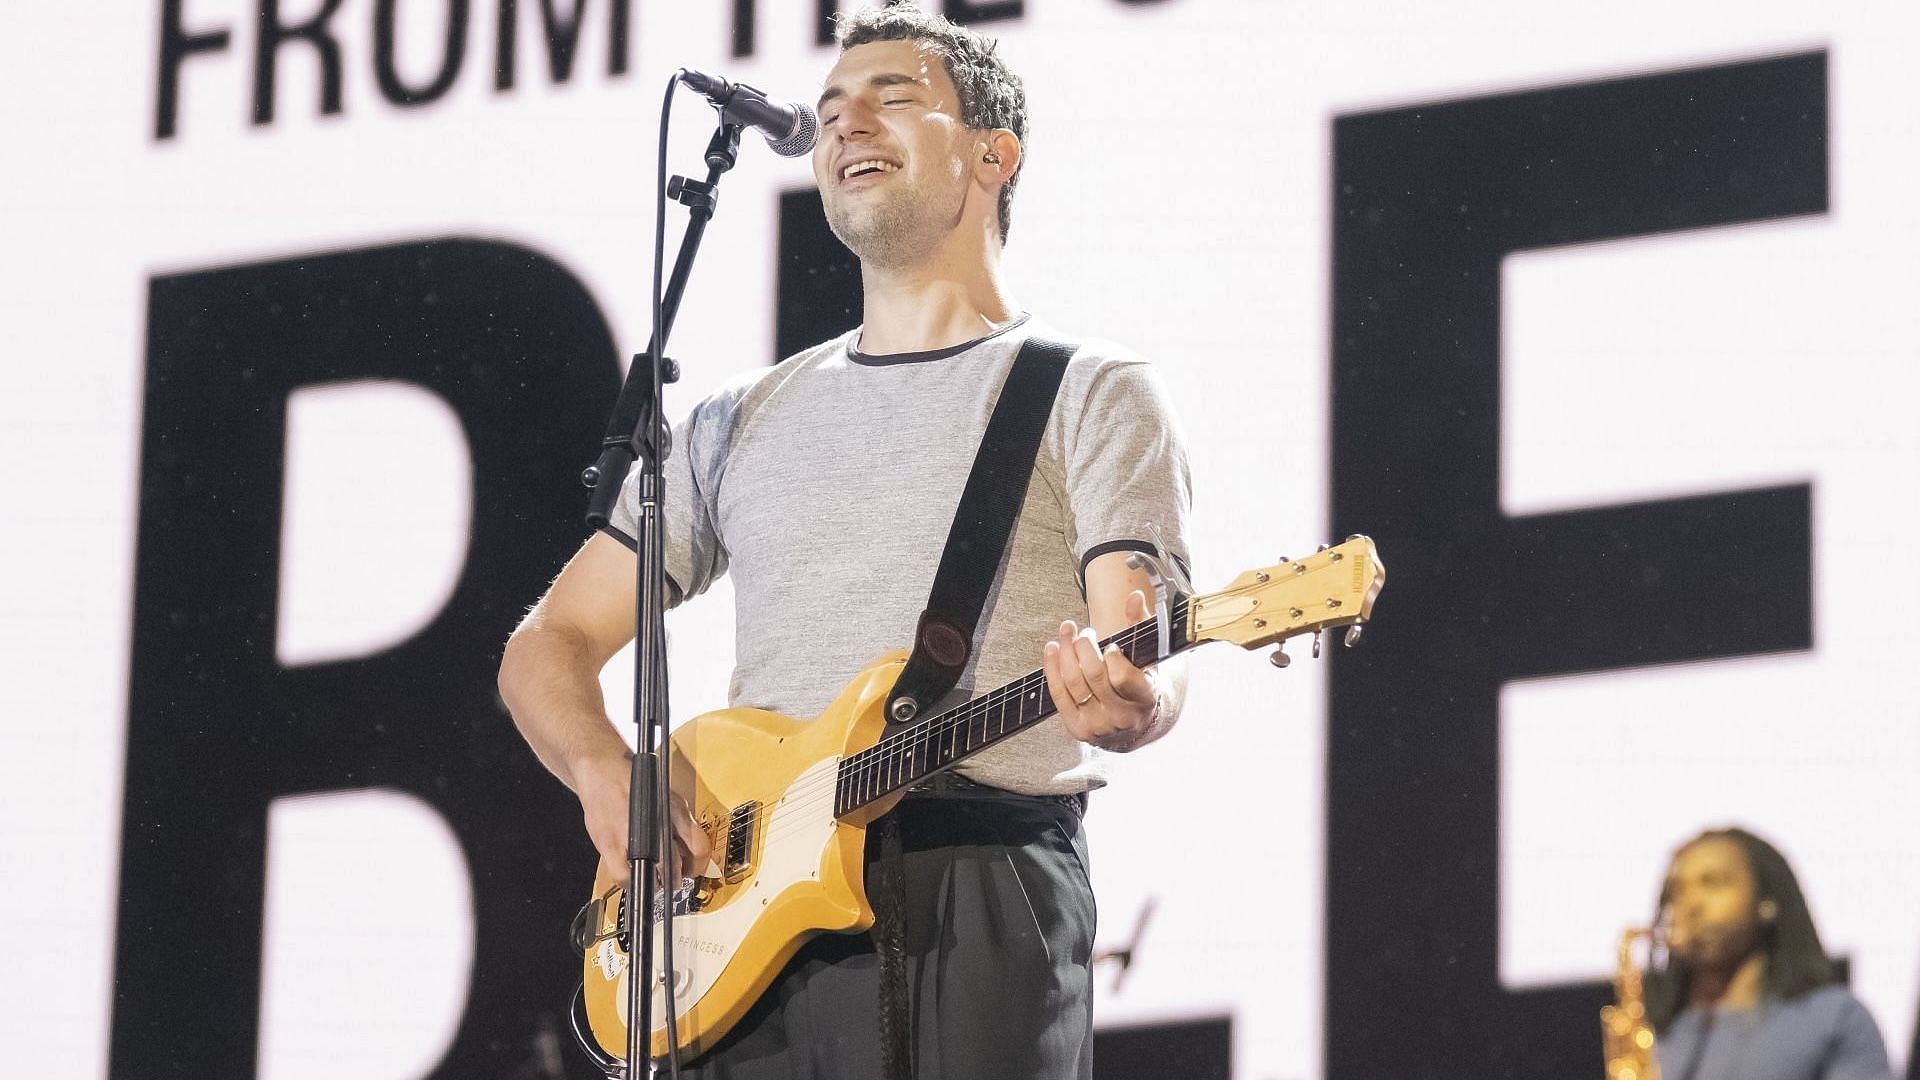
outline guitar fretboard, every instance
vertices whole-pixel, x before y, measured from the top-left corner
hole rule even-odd
[[[839,763],[835,804],[835,815],[843,815],[920,781],[1054,714],[1057,710],[1046,687],[1044,672],[1036,670],[984,695],[897,732],[889,733],[873,746],[848,757]],[[1188,601],[1182,596],[1169,605],[1172,628],[1166,653],[1160,651],[1158,617],[1151,617],[1100,642],[1101,648],[1117,645],[1132,663],[1143,668],[1189,648],[1186,632]]]

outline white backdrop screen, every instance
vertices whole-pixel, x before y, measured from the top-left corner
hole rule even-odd
[[[1203,649],[1180,730],[1124,764],[1088,817],[1104,947],[1136,946],[1130,968],[1100,967],[1097,1021],[1105,1038],[1156,1028],[1218,1031],[1238,1079],[1597,1072],[1596,1017],[1619,928],[1646,921],[1670,849],[1700,828],[1738,821],[1775,840],[1796,866],[1829,949],[1907,1069],[1920,1005],[1920,749],[1908,550],[1920,533],[1914,284],[1920,16],[1891,5],[1623,3],[1588,12],[1514,1],[1295,5],[1264,0],[977,0],[946,5],[994,37],[1028,86],[1033,126],[1007,256],[1017,298],[1070,332],[1120,339],[1156,360],[1190,432],[1199,588],[1354,530],[1375,535],[1391,573],[1371,642],[1322,666]],[[808,101],[832,60],[815,3],[475,0],[171,0],[149,5],[13,3],[0,18],[7,157],[0,272],[0,637],[8,722],[0,728],[0,1012],[17,1019],[6,1070],[17,1075],[578,1075],[563,1018],[572,965],[561,933],[592,866],[573,804],[517,741],[491,687],[500,640],[582,534],[576,471],[591,459],[624,356],[644,346],[658,90],[684,64]],[[844,257],[811,241],[806,164],[775,159],[748,136],[679,316],[673,412],[811,328],[846,324]],[[733,652],[725,584],[673,617],[675,716],[721,706]],[[696,172],[710,117],[686,96],[673,131],[673,167]],[[604,681],[618,716],[631,682],[620,657]]]

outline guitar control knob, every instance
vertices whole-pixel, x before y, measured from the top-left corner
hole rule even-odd
[[[1274,667],[1283,669],[1289,666],[1291,661],[1290,657],[1285,653],[1284,648],[1277,647],[1269,658],[1270,662]]]
[[[683,997],[691,984],[688,970],[683,967],[676,966],[673,971],[673,993],[675,997]],[[656,992],[665,990],[667,982],[667,977],[665,971],[655,972],[654,987]]]

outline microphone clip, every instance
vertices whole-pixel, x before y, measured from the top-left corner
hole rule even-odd
[[[711,216],[717,205],[718,185],[674,174],[670,179],[666,191],[668,197],[696,212]]]

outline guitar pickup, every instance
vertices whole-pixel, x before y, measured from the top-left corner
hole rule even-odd
[[[751,873],[756,830],[761,806],[760,802],[752,801],[737,806],[731,811],[727,833],[723,879],[729,883],[737,882]]]

